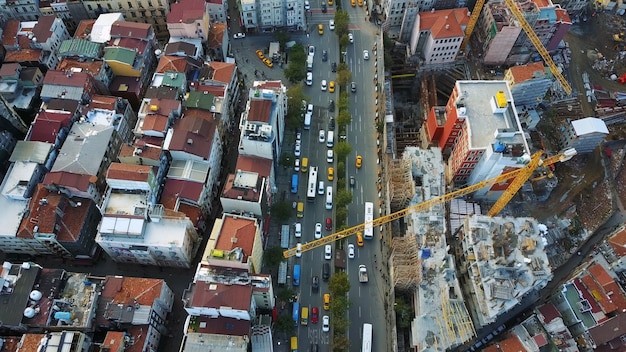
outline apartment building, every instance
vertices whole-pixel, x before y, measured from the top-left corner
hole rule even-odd
[[[469,11],[465,8],[433,11],[429,12],[419,12],[418,31],[413,32],[410,43],[410,51],[411,55],[417,55],[421,60],[424,67],[435,67],[431,65],[438,65],[447,64],[455,62],[459,52],[461,44],[465,36],[465,29],[469,20]]]
[[[118,13],[122,14],[124,19],[130,22],[137,23],[147,24],[154,28],[155,35],[162,40],[169,36],[167,26],[166,19],[170,9],[170,3],[166,0],[134,0],[122,2],[114,0],[83,0],[83,5],[87,11],[88,18],[95,19],[104,14],[106,15],[114,13]]]
[[[242,0],[238,5],[242,27],[248,31],[271,32],[279,29],[296,30],[302,30],[306,28],[306,20],[303,0]]]
[[[593,152],[602,142],[609,133],[608,129],[605,123],[602,119],[592,117],[588,117],[572,121],[568,119],[563,127],[561,127],[560,142],[563,149],[574,148],[578,154],[584,154]]]
[[[273,161],[269,159],[239,155],[237,159],[236,169],[236,173],[228,175],[220,199],[223,211],[227,213],[252,214],[259,218],[263,217],[267,212],[269,204],[271,206],[272,194],[275,189]]]
[[[203,42],[207,42],[209,31],[209,4],[203,0],[183,0],[171,4],[170,12],[167,16],[167,29],[171,37],[190,38],[201,38]]]
[[[523,166],[521,157],[525,155],[529,156],[530,152],[507,82],[503,81],[457,81],[448,102],[445,107],[433,107],[429,113],[426,126],[429,142],[450,153],[447,176],[456,184],[473,184]],[[494,185],[476,192],[474,196],[480,198],[497,199],[508,186],[508,183]]]

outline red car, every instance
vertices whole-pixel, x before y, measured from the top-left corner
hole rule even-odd
[[[327,231],[331,231],[332,229],[332,220],[329,216],[329,218],[326,218],[325,227],[325,228]]]
[[[317,307],[313,307],[311,310],[311,322],[315,324],[318,323],[318,318],[319,312]]]

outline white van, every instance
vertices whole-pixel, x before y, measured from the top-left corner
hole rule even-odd
[[[301,228],[302,230],[301,222],[300,224],[299,222],[294,224],[295,232],[295,236],[296,238],[300,238],[302,234]]]
[[[319,181],[318,194],[320,195],[324,195],[325,188],[324,185],[324,181]]]
[[[334,145],[334,131],[328,131],[327,135],[326,142],[327,147],[332,148]]]
[[[333,195],[333,191],[332,186],[328,186],[326,190],[326,199],[325,206],[327,210],[331,210],[333,205],[333,201],[332,199]]]

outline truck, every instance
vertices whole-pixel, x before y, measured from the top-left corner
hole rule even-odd
[[[361,283],[367,283],[368,281],[368,276],[367,269],[365,265],[359,265],[359,273],[358,271],[359,281]]]
[[[276,62],[280,61],[280,43],[278,42],[271,42],[270,41],[268,57],[272,59],[272,61]]]
[[[313,70],[313,64],[314,56],[312,55],[308,55],[307,60],[307,71],[310,72]]]

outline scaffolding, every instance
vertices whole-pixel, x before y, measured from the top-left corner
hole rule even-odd
[[[413,290],[420,284],[422,276],[422,263],[418,256],[418,252],[417,237],[413,234],[408,234],[403,237],[394,237],[391,241],[393,261],[393,282],[395,288],[403,290]]]
[[[440,338],[445,339],[441,343],[447,346],[457,346],[468,341],[476,335],[475,329],[470,316],[462,300],[454,299],[450,300],[447,286],[440,287],[441,307],[441,315],[436,316],[437,323],[441,331]]]
[[[411,159],[401,158],[403,159],[394,159],[389,161],[387,170],[389,170],[390,188],[390,192],[389,194],[391,213],[408,207],[411,200],[415,193],[415,185],[412,178],[411,165]]]

